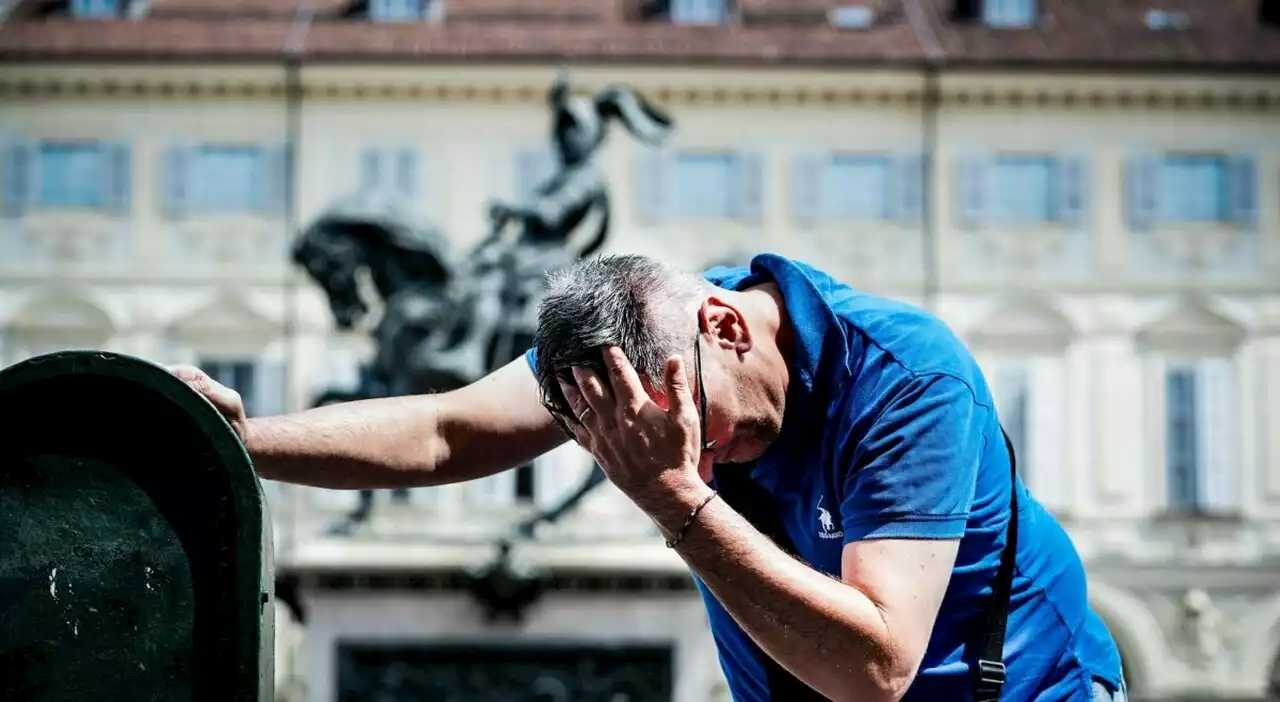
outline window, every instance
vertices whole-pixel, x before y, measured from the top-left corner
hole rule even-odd
[[[729,219],[748,224],[758,224],[763,216],[763,198],[765,171],[763,158],[759,153],[748,151],[694,150],[675,152],[648,147],[637,154],[635,179],[636,215],[643,224],[654,225],[672,218],[701,219]]]
[[[419,195],[420,160],[416,151],[411,148],[369,148],[360,153],[360,191],[365,194],[378,194],[412,200]]]
[[[680,216],[694,218],[730,218],[734,216],[734,199],[736,160],[732,154],[718,153],[684,153],[676,157],[676,175],[675,208]]]
[[[204,146],[198,150],[196,156],[192,198],[194,206],[201,209],[217,211],[245,211],[255,208],[259,190],[265,185],[261,183],[264,153],[260,148],[249,146]]]
[[[1079,155],[1031,154],[1008,153],[992,154],[979,152],[967,154],[957,159],[953,185],[957,223],[963,229],[977,229],[993,223],[1003,226],[1012,226],[1050,222],[1069,228],[1078,228],[1088,225],[1089,160]]]
[[[891,218],[891,200],[889,188],[891,162],[887,156],[865,155],[836,155],[829,160],[823,174],[821,196],[829,219],[877,220]]]
[[[1195,153],[1172,153],[1156,154],[1139,152],[1130,156],[1126,165],[1126,201],[1128,221],[1132,230],[1143,231],[1156,223],[1211,223],[1232,224],[1244,230],[1256,230],[1258,209],[1258,189],[1256,160],[1253,154]]]
[[[683,24],[717,24],[726,20],[728,14],[725,0],[670,0],[670,17],[673,22]]]
[[[992,186],[990,192],[990,215],[992,219],[1009,222],[1040,222],[1056,220],[1056,196],[1055,159],[1045,156],[999,155],[992,161]]]
[[[91,142],[44,142],[39,145],[39,181],[37,203],[40,207],[57,208],[96,208],[105,205],[107,197],[106,179],[107,171],[106,154],[101,145]]]
[[[1036,0],[986,0],[983,4],[983,20],[988,26],[997,27],[1028,27],[1035,23],[1036,17]]]
[[[1225,358],[1170,362],[1165,371],[1165,410],[1164,433],[1167,500],[1171,511],[1188,514],[1229,513],[1238,508],[1238,466],[1236,462],[1234,395],[1233,376],[1230,361]]]
[[[116,18],[121,15],[121,0],[71,0],[71,13],[73,17],[84,19],[107,19]]]
[[[422,19],[425,14],[427,0],[369,0],[369,16],[371,20],[381,22],[414,21]]]
[[[1226,157],[1207,155],[1182,155],[1172,154],[1165,156],[1159,179],[1159,212],[1161,220],[1173,222],[1203,222],[1222,221],[1227,219],[1227,175],[1228,167]]]
[[[105,210],[121,214],[128,212],[131,196],[131,148],[126,143],[73,140],[26,141],[17,139],[4,149],[0,196],[0,209],[7,216],[21,216],[28,208]]]
[[[1063,358],[1059,355],[1036,356],[1004,359],[996,363],[989,376],[1000,422],[1014,448],[1019,473],[1037,501],[1052,511],[1060,512],[1071,503],[1065,472],[1064,447],[1060,437],[1067,431]]]

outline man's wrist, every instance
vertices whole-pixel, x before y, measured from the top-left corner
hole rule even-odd
[[[632,495],[632,499],[655,523],[666,538],[672,538],[682,527],[692,511],[704,503],[714,492],[712,488],[695,476],[681,476],[665,480],[657,480],[647,489]]]

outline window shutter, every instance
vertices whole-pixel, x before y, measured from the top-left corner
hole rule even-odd
[[[1240,474],[1237,449],[1233,373],[1230,359],[1203,359],[1197,363],[1196,388],[1198,402],[1196,407],[1198,486],[1201,508],[1208,513],[1228,514],[1237,512],[1240,506]]]
[[[1152,154],[1137,152],[1130,155],[1126,168],[1126,204],[1130,229],[1134,231],[1146,231],[1156,220],[1159,196],[1159,162]]]
[[[908,153],[899,157],[897,167],[896,190],[897,220],[904,226],[912,226],[920,224],[922,220],[924,191],[925,161],[923,154],[917,153]]]
[[[635,189],[637,218],[642,224],[651,226],[661,224],[668,215],[671,203],[671,192],[673,188],[671,181],[671,168],[667,152],[661,149],[642,146],[636,155]]]
[[[1240,228],[1249,231],[1256,230],[1258,211],[1258,189],[1256,159],[1250,154],[1239,154],[1231,159],[1228,177],[1229,217]]]
[[[396,150],[396,184],[398,194],[410,202],[417,200],[420,196],[421,172],[421,160],[416,149],[409,146]]]
[[[273,416],[287,412],[285,393],[287,389],[287,365],[281,360],[261,360],[255,365],[254,374],[252,408],[255,416]]]
[[[105,166],[103,170],[106,181],[105,186],[108,209],[119,214],[127,214],[130,208],[132,184],[131,147],[129,143],[116,142],[105,145],[104,150]]]
[[[257,198],[258,211],[265,214],[276,214],[283,213],[286,207],[290,187],[289,150],[287,144],[273,147],[265,147],[259,152],[257,162],[258,179]]]
[[[190,201],[190,184],[193,166],[193,152],[190,147],[180,144],[172,144],[165,150],[162,183],[162,203],[166,215],[172,218],[181,217],[187,211]]]
[[[15,217],[21,215],[34,198],[36,159],[35,147],[33,143],[23,140],[10,142],[5,148],[3,169],[3,211],[6,216]]]
[[[1167,368],[1165,374],[1165,454],[1167,496],[1169,507],[1178,511],[1194,511],[1198,506],[1198,459],[1197,405],[1195,373],[1184,366],[1178,365]]]
[[[1090,162],[1086,157],[1079,155],[1067,155],[1056,159],[1057,183],[1056,214],[1059,221],[1069,228],[1078,228],[1085,224],[1086,214],[1088,210],[1086,200],[1088,191]]]
[[[752,151],[747,151],[738,154],[735,159],[736,175],[734,185],[734,217],[747,224],[756,225],[761,223],[763,214],[764,184],[764,167],[762,154]]]
[[[369,195],[377,195],[383,186],[382,169],[382,154],[377,148],[365,148],[360,151],[359,158],[359,189],[362,194]]]
[[[823,173],[826,160],[822,154],[814,153],[801,153],[793,156],[791,172],[791,210],[793,219],[798,227],[807,228],[814,226],[822,216],[823,202]]]
[[[967,154],[958,158],[956,164],[956,179],[955,184],[957,224],[961,229],[970,230],[980,227],[984,217],[988,193],[987,182],[989,169],[986,156],[979,154]]]
[[[1036,499],[1051,510],[1057,511],[1070,505],[1069,483],[1066,479],[1064,453],[1065,445],[1062,439],[1065,433],[1065,395],[1063,359],[1059,357],[1040,357],[1028,364],[1030,373],[1030,415],[1025,474]]]

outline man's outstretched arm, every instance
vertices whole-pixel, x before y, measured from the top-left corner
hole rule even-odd
[[[445,484],[483,477],[524,463],[560,445],[566,439],[539,402],[536,381],[523,357],[463,388],[439,394],[372,399],[329,405],[293,414],[245,419],[239,395],[191,367],[177,367],[172,371],[212,401],[238,431],[262,478],[336,489],[392,488]]]

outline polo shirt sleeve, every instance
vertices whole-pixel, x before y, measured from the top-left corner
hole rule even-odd
[[[915,376],[885,405],[864,435],[857,438],[858,445],[844,480],[844,497],[840,507],[845,542],[882,538],[949,539],[962,537],[976,487],[977,473],[985,442],[984,431],[989,409],[979,404],[967,384],[949,375]]]

